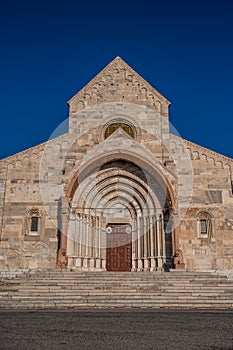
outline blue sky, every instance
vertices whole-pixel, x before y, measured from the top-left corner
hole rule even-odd
[[[68,115],[68,108],[66,102],[115,57],[119,55],[172,103],[170,109],[170,120],[182,137],[233,158],[232,136],[233,132],[233,115],[232,111],[233,89],[233,39],[232,2],[224,0],[220,1],[151,1],[138,4],[133,1],[101,2],[82,2],[69,0],[63,1],[13,1],[2,1],[0,12],[0,107],[1,117],[0,140],[0,159],[45,141],[49,138],[53,131]]]

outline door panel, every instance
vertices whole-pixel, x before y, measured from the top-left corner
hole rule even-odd
[[[130,231],[130,233],[126,233],[129,229],[130,226],[127,224],[111,224],[109,225],[112,229],[112,233],[108,234],[107,239],[107,261],[106,266],[108,271],[131,271],[132,263],[132,235]]]

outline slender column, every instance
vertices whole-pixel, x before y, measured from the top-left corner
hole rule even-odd
[[[151,263],[150,270],[153,271],[156,269],[155,251],[155,240],[154,223],[154,217],[153,215],[149,217],[150,221],[150,240],[151,256]]]
[[[147,270],[148,270],[150,266],[149,265],[149,255],[150,253],[148,243],[149,235],[149,231],[148,218],[147,216],[143,218],[144,228],[144,269]]]
[[[98,226],[97,224],[98,230],[98,257],[101,258],[101,230],[100,223],[100,219],[98,216],[98,222],[97,220]]]
[[[88,245],[89,241],[89,223],[87,215],[84,215],[84,231],[83,229],[85,236],[84,235],[85,239],[84,241],[85,243],[84,249],[86,251],[84,252],[85,256],[83,260],[83,266],[86,270],[88,267],[88,253],[89,243]]]
[[[75,255],[77,255],[76,262],[76,267],[80,268],[82,267],[81,250],[81,233],[80,226],[81,224],[80,215],[78,212],[75,216],[75,232],[76,250]]]
[[[101,242],[101,231],[100,222],[100,218],[101,217],[97,216],[97,223],[98,239],[98,258],[96,263],[96,267],[100,269],[103,267],[102,264],[102,259]]]
[[[146,258],[148,253],[147,252],[147,238],[148,232],[147,223],[147,219],[144,215],[143,217],[143,231],[144,237],[143,235],[144,239],[144,255],[143,253],[144,258]]]
[[[177,232],[177,228],[176,230],[177,224],[177,215],[175,210],[173,208],[172,223],[172,255],[174,256],[178,247]]]
[[[96,268],[100,268],[99,251],[99,239],[98,222],[98,218],[96,215],[95,220],[95,238],[96,236],[95,245],[95,252],[96,264]]]
[[[72,215],[73,219],[72,226],[72,231],[73,249],[73,253],[74,267],[78,267],[79,266],[78,255],[78,244],[79,246],[78,237],[78,230],[77,215],[75,211],[74,212]]]
[[[107,254],[107,250],[106,245],[107,247],[107,242],[106,240],[107,238],[105,233],[101,238],[101,246],[106,248],[102,248],[101,251],[101,257],[102,269],[106,270],[106,264]],[[102,227],[105,223],[106,224],[102,215],[100,218],[100,223],[101,235],[102,235],[102,230],[101,225]]]
[[[71,221],[69,218],[68,222],[69,221],[67,225],[67,230],[66,245],[67,243],[66,252],[67,257],[69,255],[70,247],[70,243],[69,245],[70,239],[71,238],[69,238],[71,234],[70,231],[71,233]]]
[[[98,217],[96,216],[95,222],[96,242],[95,248],[96,252],[96,258],[99,258],[99,241],[98,226]]]
[[[158,254],[157,258],[158,262],[158,270],[161,270],[162,268],[163,263],[161,253],[162,246],[161,237],[161,215],[159,215],[157,219],[157,246]]]
[[[90,257],[94,257],[93,242],[94,244],[94,233],[93,228],[94,230],[94,225],[93,216],[90,216],[89,221],[89,255]]]
[[[154,257],[155,255],[155,249],[154,242],[155,244],[154,235],[154,217],[152,216],[150,216],[150,243],[151,253],[151,257]]]
[[[90,219],[90,251],[90,268],[93,269],[95,268],[95,246],[94,248],[95,242],[95,221],[93,216],[91,216]]]
[[[160,221],[159,217],[157,217],[156,222],[156,226],[157,242],[157,256],[160,257],[160,251],[161,253],[160,244]]]
[[[131,235],[132,239],[132,244],[131,242],[132,246],[132,271],[136,271],[136,264],[137,248],[137,239],[136,241],[137,236],[137,232],[136,227],[137,229],[136,223],[136,219],[133,219],[132,224],[132,234],[131,232],[132,236]]]
[[[156,216],[153,216],[153,230],[154,240],[154,244],[155,256],[156,258],[158,254],[157,245],[157,221]]]
[[[135,247],[135,258],[137,261],[138,255],[138,236],[137,221],[137,217],[135,217],[133,221],[133,227],[132,240],[134,241]]]
[[[142,260],[142,249],[141,245],[142,239],[142,220],[141,216],[138,216],[137,219],[137,235],[138,257],[138,264],[137,268],[140,272],[141,271],[143,267]]]
[[[86,217],[86,249],[85,253],[86,257],[88,257],[89,247],[89,220],[87,215]]]
[[[141,258],[141,246],[140,242],[141,238],[140,223],[140,219],[142,218],[138,217],[137,218],[137,243],[138,249],[137,247],[138,256],[136,257]]]
[[[82,232],[81,223],[82,223],[80,214],[78,214],[78,228],[79,244],[79,250],[78,254],[80,258],[82,255]]]
[[[92,242],[93,246],[93,256],[96,260],[97,256],[97,246],[98,242],[97,231],[97,225],[96,227],[97,221],[96,216],[93,216],[93,243]]]
[[[162,214],[161,221],[161,229],[162,233],[161,231],[162,235],[162,253],[163,263],[167,262],[166,261],[166,253],[165,238],[164,220],[164,216]]]
[[[76,212],[75,219],[75,232],[76,248],[76,256],[79,256],[80,246],[80,234],[79,221],[79,217],[77,213]]]
[[[81,224],[82,240],[82,257],[86,256],[85,255],[85,244],[86,240],[85,229],[85,217],[83,214],[81,217]]]

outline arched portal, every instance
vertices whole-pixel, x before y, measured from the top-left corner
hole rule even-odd
[[[166,182],[156,170],[151,171],[150,166],[139,166],[136,161],[122,158],[118,155],[115,159],[96,162],[96,166],[86,167],[76,175],[68,191],[70,198],[69,219],[67,232],[67,251],[68,267],[86,270],[100,269],[112,271],[132,271],[161,270],[165,263],[169,267],[171,263],[172,247],[171,249],[172,236],[170,214],[172,203],[172,197]]]

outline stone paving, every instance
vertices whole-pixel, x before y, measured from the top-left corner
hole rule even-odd
[[[58,349],[102,350],[119,349],[129,350],[131,349],[150,350],[154,349],[163,350],[233,350],[233,311],[207,311],[147,310],[117,310],[49,311],[0,311],[0,349],[8,350],[47,349],[51,350]]]

